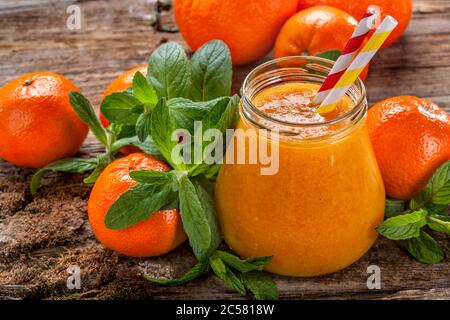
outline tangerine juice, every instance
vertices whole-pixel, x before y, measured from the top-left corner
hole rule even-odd
[[[383,220],[385,197],[383,184],[365,125],[367,103],[364,96],[358,104],[348,94],[341,100],[333,113],[322,116],[314,111],[318,108],[311,102],[320,86],[316,83],[293,81],[272,85],[261,90],[250,98],[253,106],[267,116],[265,121],[258,120],[260,125],[267,127],[286,126],[281,124],[288,123],[292,125],[291,135],[280,134],[279,140],[268,143],[279,143],[279,171],[273,175],[261,175],[261,164],[224,164],[219,174],[216,187],[217,210],[226,242],[236,253],[244,257],[273,256],[273,261],[265,270],[278,274],[293,276],[315,276],[337,271],[353,263],[367,252],[377,238],[376,228]],[[255,121],[250,122],[241,105],[241,118],[237,127],[244,130],[255,128]],[[349,115],[356,107],[360,108],[359,117]],[[271,139],[266,135],[258,134],[258,139]],[[295,123],[302,124],[298,128]]]

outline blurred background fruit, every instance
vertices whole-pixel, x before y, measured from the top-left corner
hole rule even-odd
[[[286,56],[305,55],[315,55],[324,51],[333,50],[337,50],[342,51],[357,25],[358,21],[346,12],[329,6],[316,6],[300,11],[287,20],[283,26],[276,40],[274,52],[275,59]],[[367,66],[361,75],[362,80],[366,78],[368,70]]]
[[[368,6],[373,5],[378,6],[381,10],[382,19],[387,15],[393,16],[399,23],[399,24],[386,41],[382,47],[382,48],[386,48],[402,35],[406,29],[412,17],[412,11],[413,7],[412,0],[299,0],[299,11],[313,6],[324,5],[332,6],[340,9],[348,13],[358,20],[360,20],[364,15]]]
[[[229,47],[234,65],[242,65],[264,57],[272,48],[276,37],[284,22],[297,11],[298,0],[204,0],[200,1],[190,0],[175,0],[174,5],[175,16],[180,31],[188,45],[195,51],[207,41],[215,39],[223,40]]]
[[[138,183],[130,177],[129,172],[142,169],[161,171],[166,171],[170,168],[164,163],[144,153],[133,153],[111,163],[99,176],[92,190],[88,203],[88,214],[89,222],[96,237],[102,244],[111,249],[128,256],[137,257],[146,257],[162,255],[172,250],[178,246],[186,239],[178,209],[159,211],[146,220],[125,229],[115,230],[108,229],[105,224],[105,217],[111,205],[126,191]]]
[[[41,168],[54,161],[72,156],[78,152],[88,133],[88,128],[79,118],[73,110],[69,100],[69,91],[80,91],[73,83],[61,75],[48,72],[34,72],[22,76],[8,83],[0,89],[0,157],[18,166],[33,168]]]
[[[127,71],[122,74],[115,79],[113,81],[105,91],[102,97],[102,101],[109,95],[113,93],[122,92],[132,87],[132,84],[134,76],[137,72],[141,72],[145,77],[147,74],[148,65],[144,65],[137,67]],[[140,152],[140,149],[134,146],[128,146],[120,149],[120,152],[125,155],[132,154],[130,153]],[[100,112],[100,120],[103,126],[106,128],[108,127],[109,123],[108,119]]]
[[[435,103],[419,98],[411,96],[400,96],[384,100],[369,109],[367,123],[370,136],[385,185],[387,194],[391,197],[401,199],[409,199],[422,190],[436,169],[442,164],[450,159],[450,117],[448,113],[438,107]]]

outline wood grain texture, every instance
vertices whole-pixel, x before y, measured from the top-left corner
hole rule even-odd
[[[42,298],[81,299],[86,298],[205,299],[228,298],[241,298],[212,276],[204,277],[182,287],[170,288],[154,286],[142,279],[142,273],[168,277],[179,275],[194,262],[188,246],[184,245],[166,256],[150,259],[130,259],[111,252],[97,243],[86,220],[86,202],[91,187],[81,184],[82,176],[51,173],[44,181],[44,187],[34,200],[28,192],[28,181],[33,172],[0,161],[0,299]],[[71,79],[98,106],[101,95],[111,81],[124,71],[146,62],[149,54],[163,41],[177,41],[189,50],[179,34],[155,32],[147,20],[155,6],[143,0],[76,1],[70,0],[1,0],[0,8],[0,86],[24,73],[39,70],[47,70],[60,73]],[[450,299],[450,260],[431,266],[421,264],[413,260],[391,241],[379,239],[373,249],[351,267],[329,276],[306,278],[275,277],[282,299]],[[431,99],[450,111],[450,0],[416,0],[413,19],[408,30],[401,40],[380,54],[372,64],[370,75],[367,81],[368,97],[371,104],[394,95],[409,94]],[[82,12],[82,30],[72,32],[66,28],[66,8],[72,4],[80,5]],[[82,289],[74,292],[66,288],[67,266],[80,265],[82,272]],[[377,264],[382,270],[382,289],[378,290],[367,290],[367,266]],[[256,64],[235,68],[233,90],[237,93],[245,76]],[[91,135],[83,146],[82,154],[96,154],[103,150]],[[441,237],[440,242],[449,255],[450,249],[449,238]],[[173,23],[173,17],[169,15],[162,17],[167,24]]]

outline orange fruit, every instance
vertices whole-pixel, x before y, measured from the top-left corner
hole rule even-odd
[[[88,126],[82,122],[74,111],[69,101],[69,91],[80,91],[72,82],[58,74],[47,72],[34,72],[22,76],[8,83],[0,89],[0,157],[18,166],[33,168],[41,168],[54,161],[72,156],[78,152],[88,133]]]
[[[147,71],[148,65],[144,65],[137,67],[127,71],[113,80],[113,81],[105,91],[102,97],[102,101],[109,95],[113,93],[122,92],[130,88],[131,88],[134,76],[137,72],[141,72],[145,76],[147,75]],[[132,146],[128,146],[120,149],[120,152],[125,155],[132,154],[130,153],[140,152],[139,148]],[[100,112],[100,120],[102,124],[105,128],[108,127],[109,123],[108,119]]]
[[[387,194],[391,197],[401,199],[410,199],[424,188],[427,182],[438,167],[450,159],[450,115],[438,107],[435,103],[419,98],[411,96],[400,96],[387,99],[373,106],[368,112],[367,124],[370,136],[385,185]]]
[[[145,169],[149,170],[166,171],[170,168],[164,163],[144,153],[134,153],[110,163],[99,176],[92,190],[88,203],[88,214],[89,222],[95,235],[100,242],[107,247],[122,254],[133,257],[143,257],[158,256],[166,253],[177,247],[186,239],[178,209],[159,211],[146,220],[124,229],[118,230],[108,229],[105,224],[105,217],[110,206],[126,191],[137,184],[128,174],[132,171]]]
[[[177,24],[183,37],[192,50],[196,50],[209,40],[218,39],[224,41],[230,48],[232,59],[234,65],[241,65],[263,58],[272,48],[277,34],[285,21],[296,12],[298,0],[285,0],[281,1],[265,0],[204,0],[200,1],[190,0],[176,0],[174,4],[174,11]]]
[[[381,48],[386,48],[402,35],[406,29],[412,17],[412,11],[413,7],[412,0],[354,0],[350,1],[336,0],[299,0],[299,11],[313,6],[324,5],[332,6],[340,9],[348,13],[358,20],[362,19],[367,9],[370,5],[374,5],[380,7],[381,17],[383,19],[387,14],[393,16],[399,23],[395,30],[391,34]]]
[[[282,28],[276,40],[274,52],[275,59],[286,56],[305,55],[315,55],[321,52],[331,50],[337,50],[342,51],[352,34],[358,24],[357,20],[347,13],[341,10],[328,6],[317,6],[299,12],[288,19]],[[366,78],[368,70],[367,66],[361,75],[362,80]]]

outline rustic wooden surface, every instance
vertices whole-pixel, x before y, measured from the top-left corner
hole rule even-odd
[[[154,286],[141,278],[142,273],[169,277],[179,275],[194,261],[186,244],[166,256],[150,259],[129,259],[105,249],[95,241],[86,219],[86,202],[91,187],[81,184],[82,177],[77,175],[53,174],[46,178],[41,192],[33,200],[28,191],[28,182],[33,171],[21,169],[0,160],[0,299],[42,298],[75,299],[88,298],[154,298],[195,299],[240,298],[212,276],[204,277],[182,287],[172,288]],[[20,0],[0,0],[0,86],[21,74],[38,70],[47,70],[63,74],[75,82],[96,106],[109,82],[122,72],[145,62],[149,54],[161,43],[168,40],[178,41],[188,50],[180,35],[154,31],[147,20],[153,9],[145,0],[122,1]],[[405,94],[415,95],[431,99],[450,111],[450,0],[416,0],[413,20],[403,38],[376,58],[367,82],[369,102],[373,103],[390,96]],[[282,298],[329,299],[369,298],[396,299],[415,298],[450,299],[450,257],[444,262],[433,266],[424,265],[414,261],[391,241],[379,239],[373,249],[354,265],[333,275],[306,279],[275,276]],[[71,4],[80,5],[82,12],[82,30],[70,32],[66,27],[66,8]],[[82,289],[73,291],[66,289],[67,269],[71,265],[79,265],[82,271]],[[381,268],[382,290],[368,290],[366,284],[368,266],[374,264]],[[238,90],[243,79],[252,66],[235,68],[234,90]],[[90,136],[81,152],[94,154],[102,149]],[[448,238],[441,238],[440,242],[450,256],[450,242]],[[173,19],[170,13],[162,19],[169,25]]]

